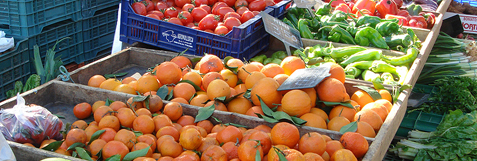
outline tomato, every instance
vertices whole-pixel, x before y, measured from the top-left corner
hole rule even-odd
[[[248,7],[240,7],[235,11],[240,15],[242,15],[245,11],[249,11]]]
[[[155,18],[153,19],[161,20],[161,19],[158,15],[151,13],[149,14],[147,14],[146,17]]]
[[[241,7],[247,7],[248,6],[248,2],[245,0],[237,0],[235,3],[234,7],[236,8],[234,9],[237,9]]]
[[[174,7],[169,7],[169,8],[165,10],[164,15],[166,18],[178,17],[177,16],[179,11]]]
[[[252,11],[252,12],[255,16],[260,14],[260,11]]]
[[[195,5],[188,3],[189,4],[185,4],[182,8],[182,11],[185,11],[192,12],[193,8],[195,8]]]
[[[197,7],[193,9],[191,13],[192,16],[195,22],[198,22],[202,20],[207,14],[207,12],[202,8]]]
[[[249,4],[255,0],[246,0]]]
[[[228,12],[230,13],[226,13],[223,19],[225,20],[229,17],[234,17],[238,19],[240,19],[241,16],[237,13],[235,12]]]
[[[248,8],[249,6],[249,10],[254,11],[263,11],[265,8],[267,6],[265,1],[263,0],[256,0],[252,2],[250,2]]]
[[[218,0],[208,0],[208,4],[211,5],[215,4],[217,1]]]
[[[224,26],[226,25],[222,22],[219,22],[217,26],[217,27],[220,26]]]
[[[265,0],[266,6],[274,6],[276,3],[272,0]]]
[[[179,13],[177,18],[179,18],[181,20],[182,24],[187,24],[192,23],[194,19],[193,18],[191,14],[187,11],[183,11]]]
[[[218,2],[214,4],[212,8],[212,14],[218,14],[216,13],[219,8],[223,7],[227,7],[228,5],[226,3],[222,2]]]
[[[194,29],[199,30],[199,27],[197,26],[194,26],[190,28]]]
[[[222,26],[218,26],[214,31],[215,34],[220,35],[225,35],[230,31],[226,28],[228,27]]]
[[[196,26],[195,25],[194,23],[193,23],[189,23],[184,26],[189,27],[191,28]]]
[[[203,4],[208,5],[208,0],[195,0],[191,2],[193,3],[191,4],[195,4],[196,8],[197,7]]]
[[[217,26],[220,19],[220,17],[218,15],[208,14],[200,21],[198,25],[200,30],[204,30],[208,29],[211,30],[215,30],[215,29]]]
[[[233,7],[235,4],[236,0],[218,0],[219,2],[223,2],[227,4],[229,7]]]
[[[208,14],[212,13],[211,12],[211,7],[207,5],[203,4],[198,7],[202,8],[207,11]]]
[[[145,2],[144,3],[146,7],[146,9],[149,13],[149,11],[155,10],[155,6],[153,2],[149,0],[146,0],[141,2]]]
[[[241,24],[241,22],[238,18],[234,17],[231,17],[227,18],[224,22],[225,26],[231,31],[232,30],[234,26],[240,26]]]
[[[186,4],[191,3],[191,0],[174,0],[176,6],[181,8]]]
[[[136,2],[132,4],[132,7],[135,12],[136,13],[140,15],[144,15],[144,17],[147,13],[147,10],[145,4],[142,2]]]
[[[250,11],[245,11],[242,15],[240,19],[241,23],[244,23],[250,19],[256,16]]]
[[[157,2],[156,5],[156,10],[163,12],[164,11],[168,8],[167,4],[163,2]]]
[[[209,29],[207,29],[203,31],[210,33],[214,33],[214,31]]]
[[[217,14],[215,14],[220,16],[220,20],[222,21],[224,16],[226,16],[224,15],[230,12],[235,12],[233,8],[229,7],[222,7],[217,10]]]
[[[175,6],[175,1],[173,0],[166,0],[165,3],[169,6],[167,7],[171,7]]]
[[[167,22],[173,23],[179,25],[183,26],[181,25],[183,25],[180,19],[175,17],[173,17],[167,20]]]

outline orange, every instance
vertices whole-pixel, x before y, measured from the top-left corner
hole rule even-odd
[[[266,78],[266,77],[263,73],[254,71],[255,72],[251,72],[251,74],[247,76],[245,83],[247,89],[251,89],[258,81],[264,78]]]
[[[241,161],[255,161],[255,157],[257,152],[259,153],[260,158],[263,158],[264,155],[263,150],[261,146],[258,146],[258,142],[257,141],[250,140],[243,142],[238,148],[237,153],[238,151],[238,156]]]
[[[172,161],[175,159],[169,156],[165,156],[160,158],[156,161]]]
[[[353,121],[357,121],[359,118],[361,122],[362,121],[367,123],[372,126],[375,131],[378,132],[381,127],[383,123],[382,119],[381,118],[377,113],[371,110],[360,110],[355,116]]]
[[[275,149],[276,148],[282,151],[287,149],[291,149],[290,148],[284,145],[276,145],[270,148],[272,149],[269,150],[267,159],[270,161],[277,160],[279,159]]]
[[[200,161],[200,157],[194,152],[189,150],[183,152],[177,157],[173,159],[176,161]]]
[[[115,116],[114,116],[106,115],[108,116],[104,116],[100,121],[98,125],[98,126],[100,129],[105,128],[111,128],[115,130],[116,131],[118,131],[120,127],[120,123],[118,118]]]
[[[195,129],[191,128],[188,129],[180,133],[179,143],[183,146],[182,147],[188,150],[193,150],[198,149],[202,142],[202,137],[199,131]]]
[[[304,61],[299,58],[295,56],[289,56],[282,60],[282,61],[280,65],[283,70],[284,70],[284,74],[291,75],[294,71],[298,69],[302,69],[306,67]]]
[[[212,128],[211,133],[217,133],[222,130],[226,128],[228,126],[226,126],[222,124],[218,124],[216,125]]]
[[[224,67],[224,66],[220,58],[214,55],[210,54],[208,54],[201,58],[201,59],[197,64],[200,73],[217,72],[221,71]]]
[[[378,91],[378,92],[381,96],[381,98],[387,100],[388,100],[391,104],[393,100],[392,101],[392,96],[388,90],[384,89],[380,89],[376,91]]]
[[[98,87],[100,86],[102,82],[106,81],[106,78],[104,76],[100,75],[95,75],[91,77],[88,82],[88,86],[94,87]]]
[[[138,90],[137,89],[138,82],[136,81],[132,81],[129,83],[127,84],[130,85],[134,90]]]
[[[200,152],[202,152],[206,151],[207,148],[213,145],[219,146],[217,145],[219,145],[218,141],[214,138],[208,137],[204,137],[206,138],[202,138],[202,143],[197,150]]]
[[[104,106],[106,102],[104,101],[96,101],[92,106],[92,112],[94,113],[97,108],[101,106]]]
[[[383,122],[384,122],[388,114],[389,113],[387,109],[384,105],[372,102],[367,104],[360,110],[371,110],[375,112],[379,115]]]
[[[311,108],[310,113],[312,113],[316,114],[321,117],[325,120],[329,120],[329,118],[326,112],[319,108]]]
[[[315,153],[319,155],[321,155],[325,152],[326,148],[326,143],[322,136],[319,133],[315,132],[311,132],[302,136],[299,141],[298,146],[298,150],[302,153],[306,153],[310,152]]]
[[[304,154],[305,160],[310,161],[325,161],[321,156],[315,153],[308,152],[310,153],[306,153]]]
[[[265,125],[259,125],[254,128],[254,129],[268,133],[272,132],[271,131],[271,128],[269,126]]]
[[[322,65],[330,67],[330,70],[329,73],[332,74],[328,77],[326,78],[333,78],[337,79],[344,84],[345,82],[345,73],[343,68],[339,65],[335,63],[331,62],[329,62],[322,64]]]
[[[250,116],[257,117],[259,117],[255,114],[257,113],[263,115],[265,114],[263,112],[261,106],[254,106],[250,108],[245,114]]]
[[[131,150],[136,142],[137,140],[135,133],[129,130],[124,129],[120,129],[116,134],[114,138],[114,140],[122,142],[122,143],[128,147],[128,150]]]
[[[263,67],[260,72],[264,74],[267,77],[274,78],[276,75],[281,74],[285,74],[283,68],[281,68],[278,64],[270,63],[272,64],[268,64]]]
[[[143,133],[144,134],[149,134],[153,132],[155,128],[155,124],[153,120],[150,116],[146,115],[140,115],[134,120],[133,124],[133,128],[135,131],[139,131]]]
[[[289,76],[290,75],[282,74],[278,74],[274,77],[272,78],[275,79],[280,85],[284,83],[282,82],[286,82],[285,81]]]
[[[281,100],[281,108],[283,111],[291,116],[295,116],[299,117],[305,114],[306,113],[310,112],[312,106],[311,105],[311,100],[308,94],[305,92],[301,90],[291,90],[285,94]]]
[[[41,149],[45,147],[51,143],[57,141],[53,139],[46,139],[42,141],[39,148]]]
[[[199,132],[202,137],[206,137],[207,135],[207,134],[206,130],[201,127],[200,127],[193,125],[187,125],[183,127],[182,127],[180,131],[179,132],[181,133],[185,131],[190,128],[195,129],[198,131],[199,131]]]
[[[192,125],[197,125],[194,123],[195,119],[194,117],[187,115],[183,115],[185,116],[181,116],[177,121],[177,124],[178,122],[181,126]]]
[[[203,152],[201,157],[201,161],[228,161],[227,154],[220,146],[216,145],[211,145]]]
[[[122,84],[118,86],[113,89],[113,91],[115,91],[125,93],[131,94],[135,95],[136,94],[136,90],[131,86],[127,84]]]
[[[348,119],[349,120],[353,120],[354,116],[357,112],[355,109],[351,108],[341,105],[336,105],[338,106],[334,106],[330,112],[329,117],[331,119],[332,119],[339,116],[337,115],[340,115]]]
[[[179,131],[182,129],[182,125],[181,125],[177,123],[173,123],[173,125],[171,125]]]
[[[323,160],[328,161],[330,160],[330,155],[326,152],[322,155],[321,155],[323,159]]]
[[[241,97],[237,97],[228,103],[227,107],[228,111],[237,113],[241,114],[245,114],[252,106],[252,104],[248,99]]]
[[[220,71],[220,73],[223,78],[227,83],[229,86],[233,88],[234,87],[237,85],[238,79],[237,75],[233,73],[233,72],[228,69],[223,69],[225,70]]]
[[[177,157],[178,156],[183,152],[183,147],[173,139],[166,139],[161,143],[163,144],[159,144],[159,140],[164,137],[167,137],[167,135],[165,135],[158,139],[157,144],[158,150],[162,155],[163,156]]]
[[[113,110],[116,111],[120,109],[121,108],[126,108],[129,106],[125,105],[127,104],[121,101],[115,101],[113,102],[108,106]],[[132,100],[131,97],[130,99]]]
[[[196,85],[200,87],[202,84],[202,78],[199,73],[195,72],[189,72],[185,74],[182,78],[182,80],[188,80],[192,82]]]
[[[75,106],[73,110],[74,115],[79,119],[83,119],[87,118],[91,115],[92,111],[92,108],[90,104],[85,102],[81,103],[80,103]]]
[[[357,124],[357,128],[356,132],[361,134],[362,135],[366,137],[374,138],[376,136],[376,132],[374,131],[373,127],[366,122],[358,121]]]
[[[174,102],[186,104],[189,104],[188,100],[186,100],[183,98],[174,98],[169,101]]]
[[[205,90],[206,91],[207,91],[208,85],[214,80],[219,79],[223,80],[224,79],[220,73],[216,72],[210,72],[206,74],[205,74],[202,79],[202,85]]]
[[[275,145],[280,144],[286,145],[286,146],[290,147],[294,147],[298,142],[300,138],[300,135],[298,130],[297,127],[289,123],[285,122],[279,122],[281,123],[277,123],[272,129],[271,132],[271,136],[272,140]]]
[[[313,113],[306,113],[299,118],[307,121],[304,125],[307,126],[318,128],[327,129],[327,124],[325,120],[319,116]]]
[[[149,105],[148,107],[150,112],[152,113],[159,112],[163,107],[163,102],[161,98],[157,95],[150,95],[149,98]],[[147,108],[146,104],[146,101],[143,101],[143,107]]]
[[[350,124],[350,121],[346,118],[342,116],[337,116],[339,117],[335,117],[328,122],[328,129],[334,131],[340,131],[341,128],[346,125]]]
[[[163,114],[160,114],[158,115],[153,118],[155,129],[155,131],[159,131],[160,129],[161,128],[167,126],[173,126],[173,124],[169,117],[168,116]]]
[[[367,152],[369,147],[368,142],[361,134],[354,132],[346,132],[341,136],[340,141],[344,148],[349,150],[358,158],[360,158],[364,156]]]
[[[107,142],[104,146],[102,150],[102,157],[104,158],[108,158],[114,155],[119,154],[121,157],[121,161],[125,156],[125,155],[129,153],[129,151],[128,147],[121,142],[112,140],[114,141]]]
[[[388,112],[389,115],[389,112],[391,112],[393,106],[392,103],[385,99],[379,99],[377,100],[373,103],[379,104],[385,106]]]
[[[249,129],[244,132],[243,133],[243,137],[241,143],[245,142],[246,141],[251,139],[249,139],[251,135],[251,134],[255,133],[255,132],[260,130],[253,129]]]
[[[165,126],[158,130],[155,136],[158,138],[159,138],[164,135],[169,135],[173,137],[175,141],[178,141],[179,139],[180,134],[178,130],[175,128],[171,126]]]
[[[214,126],[209,120],[204,120],[197,123],[198,128],[199,127],[201,127],[205,129],[207,133],[210,133],[212,129]]]
[[[285,158],[289,161],[305,161],[305,158],[302,153],[295,149],[285,149],[287,150],[283,150],[283,152],[285,156]],[[278,161],[277,159],[276,161]]]
[[[122,108],[117,111],[118,112],[117,115],[116,115],[119,120],[120,124],[125,127],[132,128],[133,122],[136,118],[137,117],[133,111],[131,109],[127,108]]]
[[[180,83],[175,86],[173,92],[173,96],[177,98],[177,97],[187,99],[185,100],[190,100],[190,99],[196,92],[195,88],[190,84],[188,83],[182,82],[184,83]]]
[[[198,94],[193,98],[191,99],[190,104],[191,105],[201,107],[205,107],[206,101],[210,99],[208,98],[207,94]]]
[[[331,155],[330,161],[357,161],[357,159],[350,150],[346,149],[339,149],[341,150],[337,150],[333,155]]]
[[[87,141],[91,141],[90,140],[92,136],[96,131],[100,130],[100,128],[96,125],[91,125],[89,126],[84,130],[87,136]]]
[[[326,142],[326,153],[332,156],[336,151],[340,149],[344,149],[344,148],[340,142],[336,140],[334,140]]]
[[[97,159],[98,157],[96,156],[101,150],[107,142],[101,139],[97,139],[95,140],[88,145],[89,146],[89,150],[92,155],[92,157]]]
[[[242,82],[245,82],[247,78],[247,76],[251,74],[251,73],[255,71],[258,72],[260,71],[260,69],[257,65],[251,64],[247,64],[243,65],[237,72],[237,75],[240,80],[242,80]]]
[[[132,108],[135,110],[140,109],[138,108],[143,108],[143,102],[145,101],[133,101],[133,97],[130,97],[127,101],[126,103],[127,107]],[[146,92],[149,93],[151,92]]]
[[[352,100],[358,103],[362,109],[366,104],[373,102],[374,102],[373,98],[366,92],[362,90],[357,90],[356,93],[355,91],[351,97],[351,101]]]
[[[182,76],[182,72],[179,66],[176,64],[172,62],[164,62],[154,68],[153,71],[155,74],[160,83],[165,85],[168,84],[175,84],[181,80]]]
[[[210,100],[212,100],[215,98],[226,96],[226,98],[229,98],[230,96],[231,91],[229,86],[225,81],[220,79],[216,79],[216,80],[211,81],[207,88],[207,95]]]
[[[67,134],[66,138],[65,139],[66,144],[68,147],[75,143],[86,143],[87,139],[87,136],[84,130],[75,128],[76,129],[71,129]]]
[[[105,130],[105,132],[104,132],[100,135],[99,139],[101,139],[107,142],[114,140],[114,138],[117,132],[114,129],[110,128],[104,128],[100,130]]]
[[[190,67],[192,67],[192,63],[189,58],[188,58],[184,56],[177,56],[172,59],[170,61],[176,64],[181,68]]]
[[[179,103],[175,102],[168,102],[164,107],[164,111],[162,112],[170,118],[170,120],[175,121],[179,119],[182,115],[183,113],[183,109],[181,105]]]
[[[156,91],[159,89],[160,85],[156,78],[157,77],[155,77],[151,75],[142,75],[137,81],[137,85],[136,89],[139,93],[143,94],[150,91]]]
[[[262,63],[258,62],[252,62],[249,64],[256,65],[259,69],[260,71],[264,66]]]
[[[261,131],[257,131],[255,132],[254,132],[249,136],[249,140],[259,140],[263,150],[265,152],[264,156],[269,151],[272,145],[271,137],[265,132]]]
[[[233,59],[230,59],[226,62],[227,66],[231,67],[235,67],[239,68],[243,66],[244,64],[241,60],[236,58],[231,58]]]
[[[216,137],[217,141],[221,144],[228,142],[233,142],[238,140],[240,142],[241,139],[242,141],[243,135],[239,128],[238,128],[234,126],[228,126],[222,130],[218,132]]]
[[[85,130],[88,126],[88,124],[83,120],[78,120],[72,123],[74,124],[71,124],[71,129],[76,128],[82,129]]]
[[[119,80],[112,78],[110,78],[104,81],[100,84],[99,88],[110,90],[112,90],[118,86],[122,84]]]
[[[321,101],[332,102],[345,102],[349,100],[350,100],[350,98],[346,91],[344,84],[337,79],[333,78],[328,78],[319,83],[315,88],[317,92],[318,96]]]
[[[234,88],[237,94],[238,94],[242,93],[240,96],[237,97],[243,97],[243,93],[245,93],[247,90],[245,86],[245,84],[241,83],[243,84],[236,85]]]
[[[152,136],[148,135],[142,135],[140,136],[139,136],[136,138],[137,142],[142,142],[146,143],[151,146],[151,148],[154,152],[156,148],[156,138]]]
[[[316,91],[314,88],[308,88],[304,89],[299,89],[307,93],[310,98],[311,102],[311,107],[315,107],[316,105],[317,96]]]
[[[228,161],[229,160],[236,158],[238,159],[238,150],[239,144],[237,144],[234,142],[228,142],[222,145],[222,148],[227,154]]]
[[[137,81],[138,80],[132,77],[127,77],[125,78],[121,81],[123,85],[124,84],[128,84],[133,81]]]
[[[262,79],[255,84],[251,91],[251,98],[254,105],[259,106],[261,105],[257,95],[261,97],[262,101],[270,108],[272,108],[274,103],[275,104],[280,104],[281,100],[282,100],[282,96],[277,90],[279,86],[278,82],[277,82],[273,79],[268,77]]]
[[[152,148],[149,147],[150,145],[146,143],[140,142],[138,143],[136,143],[131,150],[131,152],[143,149],[148,148],[148,152],[146,153],[145,157],[151,157],[153,152]]]

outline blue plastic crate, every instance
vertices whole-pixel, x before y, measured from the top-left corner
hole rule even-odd
[[[46,51],[51,48],[56,44],[57,40],[61,40],[61,39],[66,37],[70,37],[70,39],[66,39],[59,43],[58,44],[55,49],[56,52],[55,57],[60,56],[64,64],[68,64],[72,62],[80,63],[84,61],[83,48],[83,41],[82,22],[80,21],[78,22],[65,21],[46,27],[44,31],[40,34],[30,37],[29,38],[29,51],[31,59],[33,60],[34,54],[34,50],[33,46],[38,45],[41,57],[43,62],[46,55]],[[32,63],[31,67],[32,71],[36,71],[34,66]]]
[[[103,10],[98,11],[96,15],[88,19],[84,19],[82,23],[83,27],[83,41],[84,57],[84,61],[88,61],[93,59],[97,57],[99,52],[106,50],[111,49],[114,40],[114,36],[116,27],[118,13],[117,6],[112,8],[107,8]]]
[[[81,0],[82,9],[82,13],[83,19],[90,18],[95,15],[96,12],[110,7],[115,6],[116,8],[116,10],[121,2],[120,0]]]
[[[44,27],[61,21],[68,20],[76,21],[81,20],[81,2],[77,0],[0,0],[0,29],[11,35],[17,35],[27,37],[33,36],[41,33]]]
[[[22,81],[24,84],[28,78],[31,74],[30,64],[31,64],[28,48],[28,38],[14,37],[15,44],[15,48],[9,52],[8,50],[4,53],[0,55],[0,101],[6,99],[5,93],[9,90],[14,89],[14,85],[16,81]],[[10,38],[11,36],[6,35]]]
[[[263,50],[268,49],[270,35],[266,32],[262,23],[261,16],[258,15],[238,27],[234,27],[234,29],[226,35],[222,36],[162,21],[139,15],[134,12],[131,7],[132,0],[122,0],[121,19],[121,30],[120,41],[130,44],[140,42],[176,52],[181,52],[188,48],[186,54],[199,55],[206,53],[217,55],[221,58],[228,56],[243,59],[241,58],[249,59]],[[286,7],[291,1],[285,0],[273,6],[268,7],[263,11],[275,17],[282,17],[285,13]]]

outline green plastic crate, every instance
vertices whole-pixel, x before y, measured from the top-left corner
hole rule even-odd
[[[408,137],[408,132],[412,130],[417,130],[429,132],[435,131],[437,127],[444,118],[445,115],[441,115],[419,111],[414,111],[410,113],[406,113],[402,121],[398,130],[397,131],[396,136],[404,137]]]
[[[22,81],[24,84],[28,78],[31,74],[30,65],[31,63],[28,48],[28,38],[14,37],[15,45],[14,49],[6,52],[0,55],[0,101],[7,99],[5,93],[9,90],[14,89],[14,85],[16,81]],[[12,37],[7,35],[6,37]]]

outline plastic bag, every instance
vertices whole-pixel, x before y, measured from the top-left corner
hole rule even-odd
[[[3,134],[7,140],[14,141],[20,143],[30,143],[39,146],[44,139],[53,139],[60,140],[63,138],[60,130],[62,129],[63,123],[58,117],[52,114],[46,108],[36,105],[25,105],[25,100],[17,93],[17,104],[13,108],[0,110],[0,130]]]
[[[0,135],[0,161],[16,161],[16,159],[12,150],[7,142],[3,136],[4,135]]]
[[[9,49],[14,47],[14,40],[13,36],[12,38],[5,38],[5,34],[4,31],[0,31],[0,53],[5,51]]]

